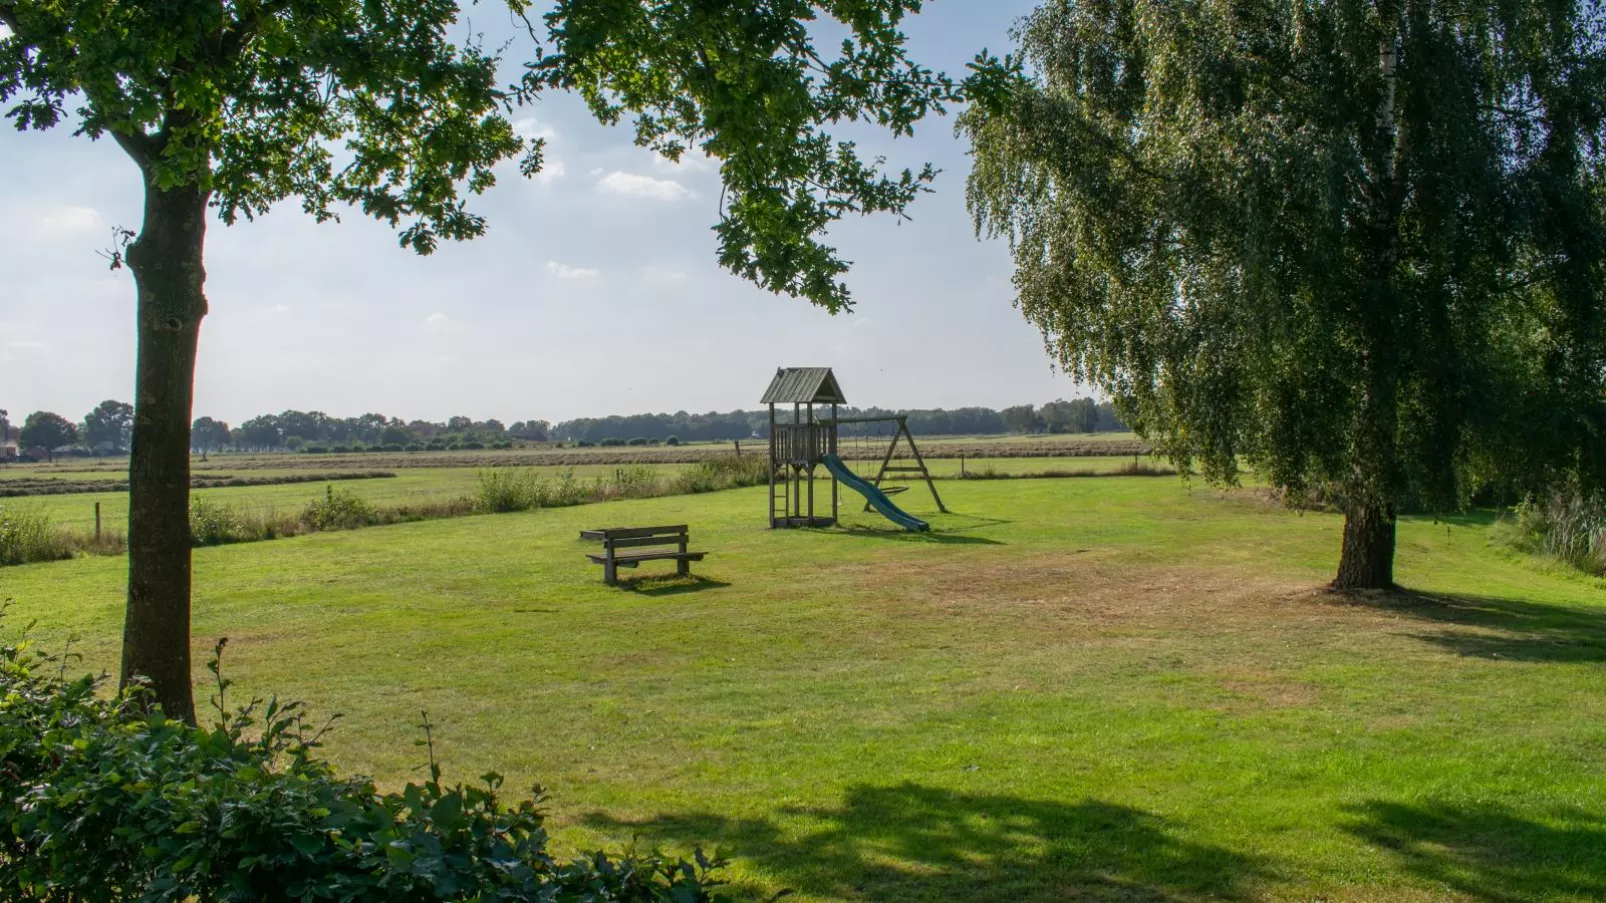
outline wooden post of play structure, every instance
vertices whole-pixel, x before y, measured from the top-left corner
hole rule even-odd
[[[838,426],[836,422],[838,415],[838,406],[834,401],[831,405],[831,420],[830,429],[827,441],[827,452],[834,456],[838,455]],[[833,525],[837,522],[839,515],[839,489],[838,482],[833,475],[831,482],[831,514]]]

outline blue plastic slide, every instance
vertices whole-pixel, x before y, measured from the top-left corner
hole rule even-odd
[[[865,497],[871,506],[888,519],[911,532],[929,532],[930,527],[928,523],[905,512],[894,504],[887,495],[874,485],[851,472],[840,458],[834,455],[823,455],[821,459],[835,480],[847,486]]]

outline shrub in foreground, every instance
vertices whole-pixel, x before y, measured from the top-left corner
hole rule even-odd
[[[139,690],[107,698],[97,678],[64,679],[62,660],[34,654],[25,644],[0,645],[0,899],[26,901],[348,901],[516,901],[666,903],[713,901],[712,862],[699,853],[692,862],[596,853],[564,863],[547,854],[540,791],[510,807],[499,800],[500,777],[489,773],[475,786],[444,785],[431,752],[429,779],[385,794],[364,778],[341,777],[315,755],[322,731],[308,731],[299,705],[259,700],[231,713],[221,703],[228,682],[219,680],[216,726],[197,729],[146,711]]]

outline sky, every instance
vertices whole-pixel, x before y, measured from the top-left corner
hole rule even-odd
[[[492,190],[471,203],[490,223],[486,236],[420,257],[398,246],[395,232],[352,211],[337,224],[314,224],[292,200],[255,222],[209,228],[206,252],[208,314],[201,333],[194,413],[237,423],[255,414],[292,409],[441,420],[456,414],[513,421],[618,414],[753,408],[778,366],[832,366],[851,404],[895,408],[1011,405],[1085,394],[1055,369],[1039,334],[1015,309],[1007,247],[976,238],[962,198],[969,162],[950,117],[928,119],[909,140],[855,130],[863,152],[884,154],[899,168],[932,162],[942,170],[934,189],[910,208],[911,221],[882,216],[842,221],[829,238],[854,265],[846,279],[856,301],[854,313],[833,316],[799,299],[773,295],[717,267],[718,173],[702,159],[672,165],[633,145],[628,127],[601,127],[575,98],[553,93],[514,115],[522,134],[547,138],[546,172],[526,181],[509,162]],[[70,136],[71,128],[32,134],[0,128],[0,405],[16,418],[43,408],[77,419],[103,399],[133,400],[134,286],[127,271],[111,272],[102,256],[115,226],[138,227],[140,176],[114,143]],[[1033,6],[1032,0],[936,0],[906,24],[912,57],[958,76],[978,50],[1007,50],[1009,25]],[[468,8],[469,23],[494,48],[516,32],[493,2]]]

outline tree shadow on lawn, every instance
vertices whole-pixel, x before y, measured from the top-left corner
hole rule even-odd
[[[1351,809],[1354,820],[1346,829],[1364,841],[1389,852],[1404,871],[1444,888],[1450,888],[1473,900],[1498,903],[1544,899],[1606,899],[1606,820],[1578,809],[1554,813],[1560,825],[1544,824],[1495,805],[1460,806],[1438,800],[1417,804],[1372,800]]]
[[[1431,623],[1471,629],[1449,629],[1436,633],[1415,635],[1417,639],[1465,656],[1532,662],[1606,662],[1606,610],[1463,594],[1436,594],[1402,591],[1393,593],[1358,594],[1328,593],[1326,598],[1340,604],[1363,606]]]
[[[853,786],[839,807],[782,810],[786,815],[813,824],[779,823],[763,818],[734,818],[712,813],[670,814],[638,821],[620,820],[596,812],[581,821],[594,829],[631,834],[647,844],[717,847],[722,854],[740,855],[793,891],[822,896],[881,901],[944,900],[991,901],[1041,901],[1078,900],[1159,903],[1200,899],[1249,899],[1262,864],[1242,853],[1177,838],[1161,818],[1136,809],[1093,800],[1074,804],[970,793],[905,783],[894,786]]]

